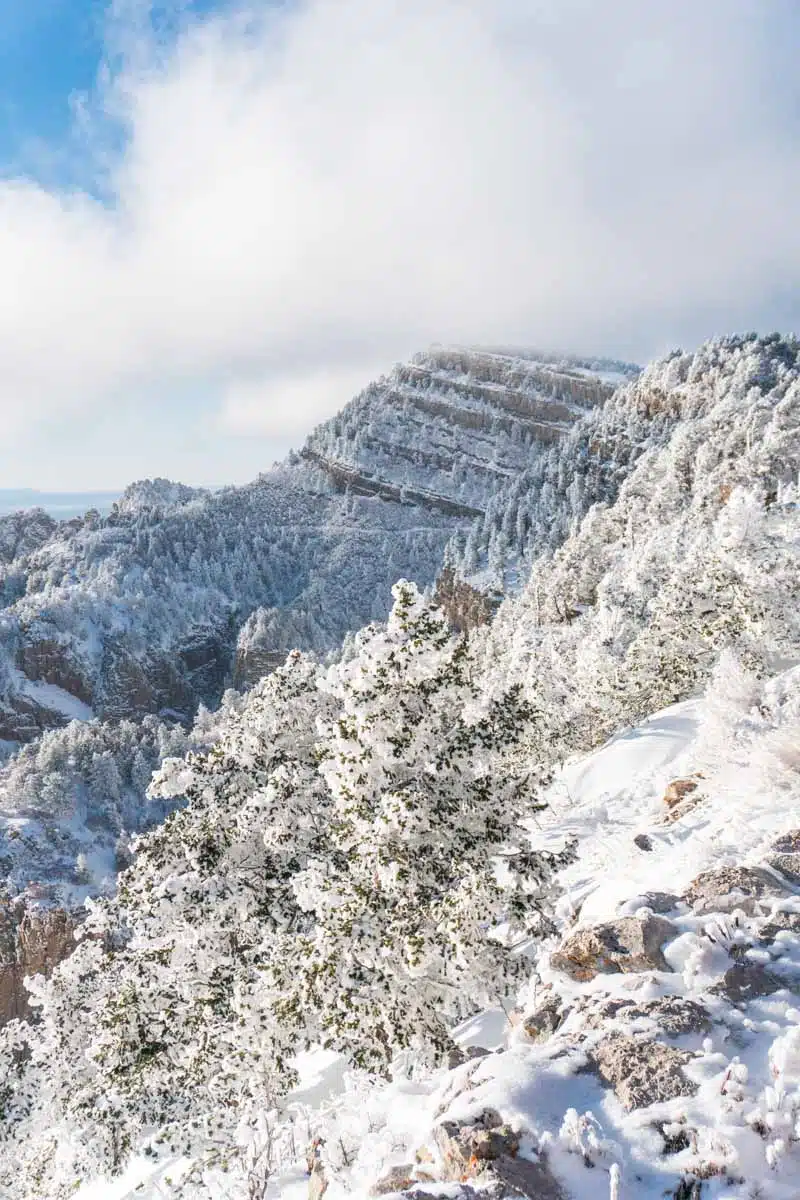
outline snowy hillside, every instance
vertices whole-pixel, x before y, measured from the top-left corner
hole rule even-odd
[[[787,1200],[800,1192],[800,595],[800,345],[792,338],[726,337],[654,364],[583,415],[556,447],[539,450],[515,509],[527,513],[516,556],[517,586],[489,622],[459,631],[413,581],[397,582],[388,619],[367,624],[326,661],[300,651],[213,718],[203,713],[191,741],[170,753],[154,724],[149,802],[174,810],[141,838],[116,893],[91,903],[72,947],[50,954],[44,932],[31,959],[45,973],[30,984],[37,1018],[0,1029],[0,1196],[15,1200],[115,1197],[253,1200],[385,1195],[544,1200]],[[120,801],[104,808],[92,786],[99,746],[85,745],[66,796],[83,787],[93,810],[114,824],[141,769],[131,760],[120,776]],[[206,497],[161,494],[161,522],[207,507]],[[253,616],[247,637],[269,649],[276,613]],[[352,492],[341,501],[433,512]],[[31,747],[27,769],[36,789],[47,765]]]
[[[380,489],[389,496],[395,488],[462,511],[464,516],[482,516],[491,498],[525,469],[542,448],[555,444],[581,415],[607,401],[616,387],[637,377],[640,369],[630,364],[543,355],[531,352],[436,347],[395,369],[389,377],[370,386],[334,420],[324,424],[308,439],[302,455],[320,464],[331,477],[367,494]]]
[[[333,1064],[319,1056],[312,1114],[303,1113],[310,1085],[296,1095],[298,1109],[323,1139],[330,1200],[387,1194],[389,1180],[402,1195],[474,1196],[494,1184],[497,1195],[658,1200],[664,1196],[787,1199],[800,1194],[800,847],[800,794],[794,753],[800,708],[800,675],[794,670],[760,689],[741,675],[721,673],[705,701],[693,701],[668,709],[566,769],[554,785],[548,814],[532,825],[534,843],[579,836],[577,861],[561,874],[560,935],[531,965],[532,978],[514,1010],[490,1010],[468,1022],[454,1035],[470,1060],[410,1081],[401,1070],[389,1086],[352,1079],[342,1088]],[[309,1193],[305,1175],[288,1166],[274,1179],[271,1195],[300,1200]],[[680,814],[670,804],[676,781],[699,775],[703,778]],[[454,1179],[448,1188],[428,1181]]]
[[[284,1103],[289,1126],[274,1135],[267,1197],[302,1200],[310,1194],[305,1145],[317,1136],[329,1200],[364,1200],[373,1195],[472,1197],[484,1194],[557,1198],[661,1200],[663,1196],[787,1200],[800,1190],[800,874],[800,794],[793,747],[800,732],[800,674],[794,670],[762,688],[730,667],[716,678],[707,697],[667,709],[566,768],[552,785],[549,810],[530,825],[534,845],[578,835],[577,859],[560,874],[559,933],[529,965],[531,980],[512,1007],[485,1010],[453,1031],[464,1064],[409,1074],[410,1060],[400,1057],[390,1084],[348,1070],[346,1063],[326,1050],[300,1057],[300,1081]],[[104,1177],[79,1189],[80,1200],[152,1200],[172,1193],[190,1160],[170,1155],[160,1162],[137,1157],[119,1178]],[[671,781],[703,777],[680,813],[669,805]],[[247,1196],[216,1173],[211,1195]],[[644,952],[639,931],[655,929]],[[265,1113],[261,1147],[273,1117]],[[482,1130],[498,1130],[491,1145]]]

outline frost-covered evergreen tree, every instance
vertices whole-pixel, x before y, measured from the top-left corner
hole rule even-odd
[[[223,736],[213,750],[166,763],[152,787],[157,796],[181,795],[189,802],[141,841],[135,865],[122,877],[117,899],[95,905],[84,927],[82,944],[39,991],[40,1021],[30,1034],[29,1078],[47,1076],[31,1118],[17,1102],[14,1118],[41,1122],[45,1110],[50,1132],[39,1135],[53,1151],[65,1138],[75,1153],[68,1169],[73,1178],[82,1170],[119,1170],[133,1146],[154,1131],[151,1154],[173,1148],[213,1162],[220,1147],[231,1153],[233,1131],[289,1086],[294,1033],[274,1020],[265,967],[281,934],[294,934],[307,928],[310,918],[297,903],[292,881],[327,841],[325,784],[317,772],[316,719],[327,703],[315,686],[318,667],[295,654],[251,696],[245,713],[232,712]]]
[[[123,721],[117,724],[74,721],[62,729],[46,731],[36,743],[23,747],[0,768],[0,886],[12,895],[24,892],[31,882],[44,889],[52,901],[72,906],[80,904],[85,896],[112,891],[120,861],[126,860],[131,836],[161,821],[172,806],[145,796],[152,773],[166,757],[184,753],[192,742],[183,727],[148,716],[141,722]],[[198,730],[196,743],[204,738]],[[78,870],[78,858],[85,864]]]
[[[279,1017],[312,1039],[345,1052],[358,1064],[384,1069],[397,1051],[408,1047],[432,1055],[448,1046],[450,1024],[502,996],[527,968],[493,930],[506,920],[515,934],[541,930],[543,901],[554,860],[525,852],[517,823],[521,813],[534,811],[546,770],[531,762],[524,776],[504,773],[500,756],[516,742],[534,716],[518,689],[483,698],[466,636],[453,636],[442,613],[405,581],[394,588],[394,605],[386,628],[370,628],[359,635],[356,653],[345,663],[332,667],[319,686],[336,701],[336,715],[322,729],[320,771],[331,793],[331,854],[311,862],[295,883],[300,902],[313,914],[313,927],[278,959],[274,968]]]
[[[401,1049],[415,1049],[424,1060],[447,1048],[452,1023],[500,997],[527,973],[526,961],[508,942],[548,930],[548,891],[559,857],[529,852],[517,821],[535,808],[548,768],[533,761],[515,774],[504,768],[507,752],[536,717],[518,688],[484,697],[466,637],[452,634],[443,615],[410,584],[401,583],[387,627],[370,627],[357,636],[346,658],[326,672],[297,653],[230,716],[214,749],[165,764],[151,789],[156,796],[182,795],[188,803],[141,840],[135,865],[121,877],[118,898],[94,905],[78,949],[37,991],[41,1020],[31,1032],[26,1081],[15,1092],[35,1097],[30,1107],[17,1100],[9,1120],[40,1154],[72,1146],[61,1175],[120,1169],[134,1146],[192,1154],[209,1169],[234,1150],[238,1131],[291,1086],[293,1052],[316,1043],[338,1049],[357,1065],[383,1070]]]

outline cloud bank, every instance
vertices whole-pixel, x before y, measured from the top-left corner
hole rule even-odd
[[[0,410],[6,435],[59,415],[89,421],[98,407],[134,405],[157,390],[186,396],[212,390],[220,432],[296,440],[381,368],[434,340],[557,346],[640,358],[726,330],[799,325],[800,92],[788,49],[800,36],[797,7],[781,0],[674,0],[667,6],[619,0],[311,0],[278,8],[264,5],[187,22],[167,46],[141,34],[118,37],[94,107],[85,153],[102,144],[103,120],[125,135],[101,159],[104,199],[12,178],[0,183]]]

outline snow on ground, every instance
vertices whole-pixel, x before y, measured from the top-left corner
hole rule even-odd
[[[580,858],[561,876],[564,889],[563,910],[581,910],[582,919],[601,920],[613,915],[620,900],[653,888],[653,856],[637,848],[632,838],[643,832],[658,840],[662,851],[673,842],[672,869],[680,870],[687,884],[698,871],[680,862],[682,846],[688,856],[692,841],[684,829],[674,836],[652,826],[661,814],[661,803],[667,783],[694,770],[693,752],[703,714],[703,701],[695,698],[662,711],[638,727],[620,732],[598,751],[564,767],[551,788],[548,808],[538,821],[530,823],[534,844],[560,843],[569,836],[579,838]]]
[[[679,934],[665,951],[671,970],[601,976],[578,984],[549,967],[549,952],[539,960],[540,980],[570,1013],[562,1030],[536,1046],[498,1010],[473,1019],[459,1031],[458,1042],[498,1051],[454,1070],[429,1075],[405,1101],[395,1081],[360,1102],[377,1126],[388,1109],[381,1147],[362,1130],[365,1145],[352,1165],[329,1183],[328,1200],[368,1196],[371,1186],[393,1165],[411,1161],[441,1119],[463,1120],[485,1108],[495,1109],[513,1126],[529,1134],[521,1152],[545,1151],[552,1170],[575,1200],[595,1200],[612,1194],[612,1169],[620,1171],[619,1200],[657,1200],[674,1195],[682,1176],[703,1178],[702,1200],[788,1200],[800,1196],[800,1167],[790,1150],[800,1131],[800,937],[786,929],[767,950],[759,946],[757,923],[725,912],[697,916],[686,903],[669,914]],[[697,806],[672,824],[664,824],[664,792],[670,781],[694,773],[704,765],[705,701],[697,699],[674,706],[616,737],[598,751],[565,767],[553,786],[550,809],[530,823],[534,844],[555,845],[572,835],[579,839],[579,858],[563,872],[564,896],[559,913],[565,925],[590,926],[640,909],[648,892],[681,893],[702,870],[763,860],[776,836],[800,824],[796,793],[731,786],[730,794],[701,797]],[[627,1035],[648,1028],[645,1017],[627,1026],[602,1008],[610,1003],[646,1006],[662,998],[688,1000],[709,1009],[711,1031],[671,1039],[692,1056],[685,1071],[699,1091],[627,1112],[615,1093],[587,1068],[587,1049],[612,1030]],[[767,963],[778,990],[737,1005],[717,990],[720,978],[736,959],[751,967]],[[800,922],[800,890],[788,885],[771,907]],[[686,1146],[667,1155],[660,1127],[673,1128]],[[272,1194],[299,1200],[308,1193],[296,1180],[290,1194],[278,1181]],[[339,1128],[352,1128],[357,1116],[343,1097]],[[653,848],[641,851],[632,839],[646,833]]]
[[[115,1179],[102,1178],[84,1184],[76,1194],[76,1200],[131,1200],[135,1198],[146,1197],[150,1200],[161,1200],[169,1195],[167,1181],[179,1177],[182,1164],[181,1160],[162,1161],[156,1165],[141,1156],[133,1159],[123,1174]]]
[[[14,681],[18,690],[43,708],[61,714],[70,720],[89,721],[93,719],[95,714],[89,706],[59,686],[42,681],[31,680],[20,671],[14,670]]]

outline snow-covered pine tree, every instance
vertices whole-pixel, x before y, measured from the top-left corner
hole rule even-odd
[[[505,773],[502,758],[536,717],[518,687],[483,698],[467,637],[453,635],[443,614],[405,580],[394,587],[394,605],[386,627],[371,627],[359,634],[353,657],[331,668],[319,686],[337,701],[338,713],[323,726],[320,769],[331,793],[331,854],[311,862],[294,883],[300,903],[313,915],[308,933],[293,940],[272,963],[277,1016],[301,1036],[344,1052],[355,1064],[382,1071],[399,1051],[409,1047],[430,1058],[449,1046],[451,1024],[501,997],[529,968],[508,944],[518,934],[530,935],[547,926],[545,896],[557,857],[527,852],[517,818],[535,810],[548,771],[530,762],[524,775]]]
[[[154,797],[183,795],[188,803],[140,841],[134,866],[121,877],[118,898],[95,906],[85,926],[85,940],[41,990],[41,1020],[31,1034],[31,1072],[49,1062],[46,1092],[40,1093],[38,1121],[46,1108],[49,1145],[68,1144],[74,1154],[71,1171],[119,1171],[131,1149],[157,1130],[150,1152],[169,1149],[209,1159],[230,1152],[235,1130],[290,1085],[294,1033],[275,1022],[264,966],[281,934],[293,935],[307,927],[310,918],[297,904],[292,883],[311,855],[325,857],[327,792],[316,763],[316,720],[329,701],[316,687],[317,665],[295,653],[255,691],[243,713],[233,711],[218,743],[208,752],[168,761],[153,783]]]

